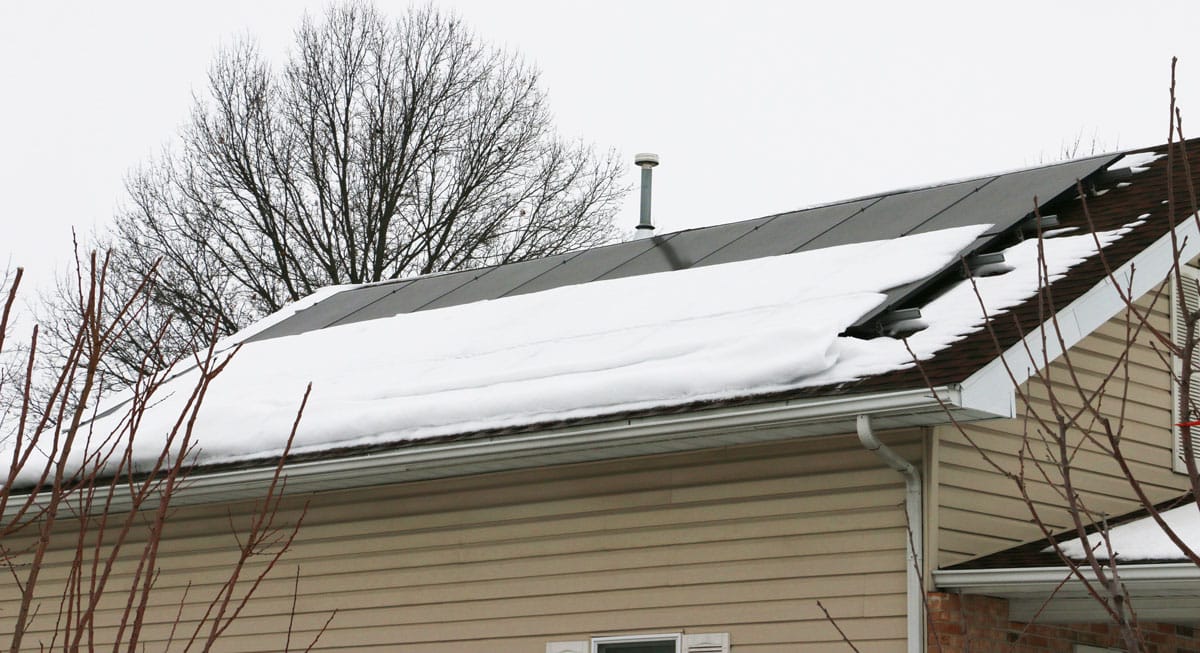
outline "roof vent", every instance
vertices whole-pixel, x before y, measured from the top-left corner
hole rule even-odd
[[[654,227],[651,218],[652,168],[659,164],[659,158],[657,154],[649,153],[637,153],[635,157],[635,164],[641,168],[641,186],[640,219],[636,229],[636,238],[646,238],[653,234]]]

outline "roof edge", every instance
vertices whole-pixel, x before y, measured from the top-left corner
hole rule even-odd
[[[940,590],[959,593],[997,597],[1008,600],[1008,618],[1016,622],[1049,624],[1062,623],[1110,623],[1111,617],[1078,577],[1065,566],[1052,567],[1010,568],[978,570],[939,570],[933,572],[934,582]],[[1182,563],[1173,562],[1153,564],[1120,564],[1117,569],[1121,586],[1136,607],[1141,622],[1161,622],[1200,626],[1200,568],[1189,562]],[[1090,568],[1080,568],[1079,573],[1090,582],[1095,582],[1095,575]]]
[[[934,583],[941,589],[976,594],[1003,595],[1016,593],[1031,594],[1049,590],[1055,590],[1060,586],[1078,585],[1081,581],[1065,566],[1049,567],[1016,567],[993,569],[933,570]],[[1118,571],[1121,581],[1126,584],[1159,583],[1166,581],[1179,581],[1200,583],[1200,568],[1190,562],[1168,562],[1147,564],[1118,563]],[[1087,580],[1094,581],[1096,577],[1091,568],[1081,567],[1079,571]]]
[[[1163,281],[1170,272],[1175,259],[1171,233],[1167,232],[1055,314],[1053,318],[1032,329],[1021,339],[960,383],[964,401],[988,412],[1006,417],[1016,417],[1015,393],[996,394],[996,388],[1021,384],[1119,313],[1125,305],[1118,288],[1137,299]],[[1184,261],[1200,256],[1200,216],[1188,215],[1180,220],[1174,231],[1181,250],[1179,257]]]
[[[872,414],[880,430],[906,429],[947,422],[984,419],[996,416],[964,403],[959,388],[952,385],[935,388],[785,400],[714,408],[700,411],[629,418],[531,432],[452,441],[411,442],[386,451],[288,464],[284,469],[289,493],[352,489],[378,485],[616,459],[635,456],[700,450],[708,448],[854,433],[854,419],[861,414]],[[198,468],[188,479],[185,487],[172,500],[176,506],[254,499],[262,494],[272,479],[274,465],[207,473]],[[127,501],[115,496],[113,509],[128,509]]]
[[[869,413],[881,419],[881,428],[903,428],[950,420],[943,406],[955,412],[955,419],[980,419],[992,416],[963,405],[958,387],[942,387],[933,392],[925,389],[831,397],[807,398],[709,409],[695,412],[629,418],[525,433],[427,444],[419,441],[387,451],[299,463],[285,467],[289,491],[313,491],[341,489],[613,459],[643,455],[700,450],[706,448],[854,432],[853,421],[858,414]],[[271,478],[272,467],[193,475],[181,503],[203,503],[255,497]]]

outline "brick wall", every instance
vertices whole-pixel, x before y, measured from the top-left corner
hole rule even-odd
[[[982,596],[930,593],[928,600],[930,623],[928,653],[1074,653],[1074,644],[1084,644],[1099,647],[1123,648],[1116,626],[1108,624],[1031,625],[1009,621],[1007,600]],[[1142,623],[1146,644],[1145,653],[1200,653],[1200,633],[1195,629],[1172,624]]]

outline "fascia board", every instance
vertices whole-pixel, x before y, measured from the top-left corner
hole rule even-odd
[[[1168,232],[1057,313],[1054,320],[1048,320],[959,384],[964,405],[990,412],[999,417],[1015,417],[1016,409],[1012,388],[1028,380],[1033,374],[1058,358],[1066,348],[1070,348],[1123,310],[1125,306],[1121,291],[1137,299],[1163,281],[1171,271],[1175,257],[1171,236]],[[1196,216],[1185,218],[1174,230],[1181,250],[1179,260],[1188,261],[1200,254],[1200,230]]]

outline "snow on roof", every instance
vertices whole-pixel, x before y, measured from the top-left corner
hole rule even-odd
[[[1151,516],[1110,528],[1108,534],[1110,545],[1105,545],[1100,532],[1088,536],[1088,546],[1092,548],[1099,559],[1109,560],[1109,546],[1118,561],[1168,560],[1187,560],[1186,556],[1168,536]],[[1195,501],[1160,513],[1167,525],[1193,550],[1200,550],[1200,510]],[[1085,551],[1081,540],[1077,538],[1060,543],[1065,555],[1073,559],[1084,559]],[[1043,552],[1052,552],[1054,547],[1047,547]]]
[[[245,344],[209,389],[197,421],[198,463],[216,463],[278,455],[282,450],[307,382],[314,386],[292,450],[300,452],[401,441],[681,405],[697,401],[729,399],[844,382],[913,365],[903,342],[887,337],[863,340],[837,335],[883,302],[886,290],[925,278],[945,268],[990,225],[975,225],[881,241],[867,242],[754,260],[596,282],[357,323]],[[914,353],[924,360],[983,324],[980,301],[970,283],[961,282],[921,309],[929,327],[907,339]],[[1038,289],[1037,241],[1026,241],[1004,252],[1012,272],[975,280],[988,315],[1021,303]],[[141,421],[134,457],[153,460],[196,382],[198,371],[190,370],[167,382]],[[1048,271],[1053,279],[1096,251],[1092,234],[1045,239]],[[95,421],[96,432],[104,435],[117,427],[123,408]],[[1123,233],[1115,230],[1098,237],[1106,245]]]

